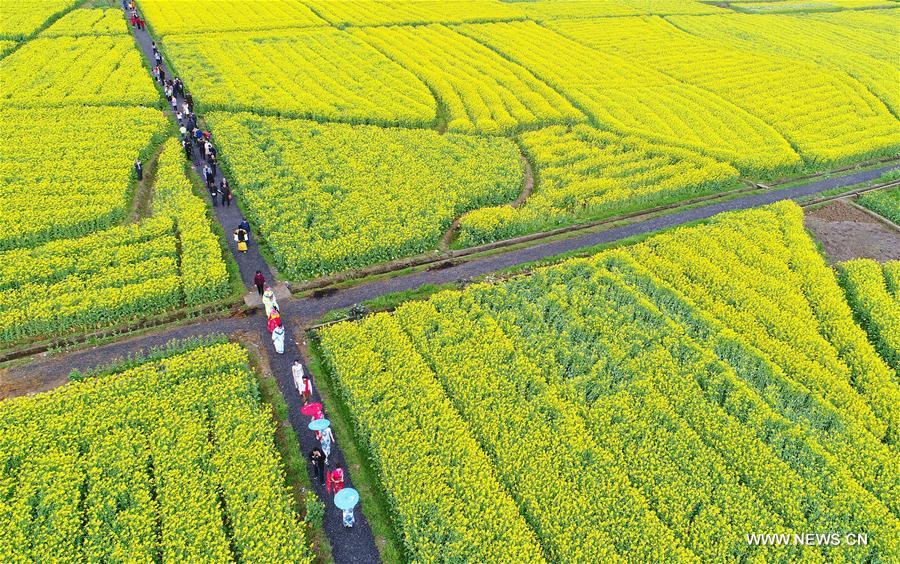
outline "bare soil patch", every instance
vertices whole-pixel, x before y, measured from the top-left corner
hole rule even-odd
[[[839,262],[859,258],[869,258],[882,262],[890,260],[900,260],[900,233],[850,205],[844,202],[838,201],[821,208],[808,212],[805,221],[806,226],[821,243],[824,248],[826,256],[831,262]]]

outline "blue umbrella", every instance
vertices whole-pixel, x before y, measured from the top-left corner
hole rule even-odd
[[[319,419],[309,423],[308,428],[314,431],[322,431],[330,426],[330,421],[326,419]]]
[[[334,502],[337,507],[342,510],[348,510],[353,508],[359,502],[359,495],[356,489],[350,488],[344,488],[335,495]]]

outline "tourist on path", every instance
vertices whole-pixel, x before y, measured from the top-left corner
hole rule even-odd
[[[292,374],[295,386],[303,398],[304,403],[308,402],[312,393],[312,382],[309,374],[305,373],[300,359],[295,359],[294,363],[292,366]]]
[[[222,200],[222,205],[225,206],[230,207],[233,196],[231,189],[224,177],[221,182],[220,192]]]
[[[209,190],[210,196],[212,201],[213,207],[217,207],[219,193],[214,181],[210,183]]]
[[[248,242],[251,231],[249,222],[244,218],[242,218],[242,219],[238,226],[238,229],[243,229],[247,232],[248,236]]]
[[[274,332],[275,329],[282,326],[282,321],[280,313],[276,307],[273,307],[267,319],[267,327],[270,332]]]
[[[328,460],[334,441],[334,437],[330,427],[327,427],[320,432],[316,432],[319,439],[322,450],[325,454],[325,462],[328,466]]]
[[[203,172],[204,179],[206,183],[208,189],[211,189],[214,183],[214,174],[212,170],[208,164],[204,165]]]
[[[265,310],[267,318],[271,315],[273,309],[278,309],[278,305],[276,295],[275,297],[274,291],[271,287],[267,287],[264,292],[262,296],[262,300]]]
[[[186,137],[182,140],[182,144],[185,152],[185,156],[188,161],[192,161],[193,159],[192,149],[192,145]]]
[[[336,494],[344,488],[345,484],[344,470],[340,464],[337,464],[334,470],[329,473],[326,486],[326,492]]]
[[[138,181],[142,181],[143,177],[143,169],[141,161],[139,159],[135,159],[134,167]]]
[[[249,239],[248,231],[240,227],[234,231],[234,239],[237,243],[238,251],[242,253],[246,253],[248,249],[248,245],[247,243]]]
[[[319,446],[315,446],[309,453],[309,458],[314,468],[314,474],[320,485],[325,485],[325,476],[324,472],[325,462],[325,455]]]
[[[254,277],[254,283],[257,288],[259,295],[262,297],[264,293],[265,285],[266,281],[265,277],[261,271],[257,270]]]
[[[283,326],[279,325],[272,333],[272,338],[274,347],[277,354],[283,354],[284,352],[285,331]],[[326,452],[326,465],[327,463],[327,456],[328,452]]]

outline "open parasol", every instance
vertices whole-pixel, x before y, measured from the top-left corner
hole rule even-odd
[[[330,421],[327,419],[319,419],[311,422],[308,426],[309,429],[315,431],[322,431],[330,426]]]
[[[312,416],[323,410],[323,405],[318,402],[311,402],[301,407],[300,411],[302,415]]]
[[[334,502],[337,507],[342,510],[348,510],[353,508],[359,502],[359,495],[356,489],[350,488],[344,488],[335,495]]]

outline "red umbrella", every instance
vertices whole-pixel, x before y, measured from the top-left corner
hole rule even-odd
[[[312,416],[317,414],[321,412],[323,405],[318,402],[314,402],[303,405],[300,410],[303,415]]]

